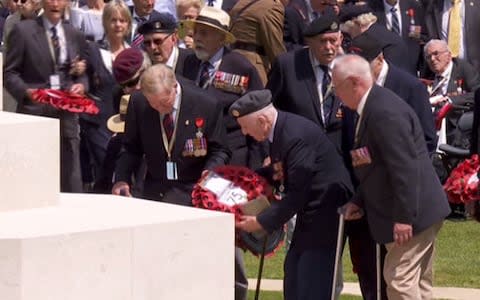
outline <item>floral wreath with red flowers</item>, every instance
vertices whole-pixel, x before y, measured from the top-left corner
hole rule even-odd
[[[218,175],[224,179],[232,182],[237,187],[246,192],[246,201],[251,201],[265,196],[270,202],[279,200],[274,196],[273,191],[267,180],[248,168],[241,166],[226,165],[217,167],[213,171],[214,174]],[[194,207],[224,212],[233,213],[237,221],[243,214],[241,204],[236,204],[230,205],[220,202],[216,194],[203,186],[202,182],[209,176],[211,176],[211,171],[203,175],[199,181],[194,187],[192,193],[192,203]],[[240,233],[240,230],[236,230],[235,240],[237,246],[252,253],[257,256],[261,254],[259,250],[255,247],[251,247],[244,237],[244,232]],[[265,254],[267,257],[273,255],[279,247],[283,244],[284,228],[279,231],[274,233],[276,241],[274,246],[267,247]],[[269,240],[273,238],[269,237]]]
[[[475,153],[470,159],[467,159],[458,165],[451,173],[444,185],[444,189],[447,194],[449,202],[456,204],[468,203],[480,200],[480,196],[478,190],[479,184],[478,186],[479,180],[477,174],[480,169],[480,157]]]
[[[77,94],[70,93],[65,91],[50,89],[36,89],[32,94],[32,99],[37,102],[44,104],[48,104],[58,109],[76,113],[99,114],[99,109],[96,105],[94,100],[88,98]]]

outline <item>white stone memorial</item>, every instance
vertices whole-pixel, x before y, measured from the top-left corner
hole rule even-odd
[[[234,300],[234,222],[233,215],[118,196],[86,194],[59,194],[59,141],[57,120],[10,113],[0,112],[0,219],[0,300],[182,300]]]

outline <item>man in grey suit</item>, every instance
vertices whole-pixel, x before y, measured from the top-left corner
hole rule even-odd
[[[32,94],[36,89],[57,87],[78,94],[84,94],[87,88],[87,79],[82,68],[82,64],[78,63],[86,50],[86,43],[83,34],[68,24],[62,23],[63,12],[67,4],[67,0],[43,0],[44,14],[40,17],[30,20],[25,20],[15,25],[8,39],[8,45],[4,68],[5,87],[18,103],[17,112],[60,119],[61,153],[61,192],[82,192],[79,155],[79,137],[78,114],[56,109],[51,106],[32,101]]]
[[[346,55],[335,60],[332,79],[337,94],[349,108],[357,111],[359,118],[356,128],[354,149],[350,152],[355,175],[360,183],[352,200],[344,206],[346,219],[358,219],[365,212],[373,238],[377,243],[385,244],[387,251],[383,273],[387,286],[388,299],[432,299],[432,266],[435,239],[444,219],[450,212],[446,196],[436,175],[429,157],[421,125],[414,111],[402,100],[391,91],[374,84],[368,62],[358,55]]]

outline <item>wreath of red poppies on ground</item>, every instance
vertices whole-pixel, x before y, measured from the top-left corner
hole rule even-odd
[[[32,99],[37,102],[44,104],[48,104],[58,109],[67,111],[75,113],[79,113],[98,114],[99,110],[94,101],[86,97],[77,94],[73,94],[65,91],[49,89],[36,89],[32,94]]]
[[[467,203],[480,200],[478,188],[478,178],[475,177],[480,168],[480,157],[476,154],[469,159],[467,159],[458,165],[451,173],[444,185],[444,189],[447,194],[449,202],[457,204]]]
[[[273,195],[272,190],[266,179],[262,177],[253,171],[245,167],[228,165],[229,166],[220,166],[214,169],[213,171],[224,179],[231,181],[237,186],[244,190],[247,194],[247,200],[250,201],[260,196],[264,195],[271,201],[277,201]],[[194,187],[192,193],[192,202],[195,207],[200,208],[224,212],[233,213],[237,219],[243,214],[238,205],[229,206],[219,202],[215,194],[209,190],[205,189],[198,183]],[[242,249],[251,251],[255,255],[259,255],[256,253],[247,247],[245,243],[244,244],[237,233],[236,235],[236,245]],[[266,255],[273,255],[273,254],[283,243],[279,243],[277,247],[271,252]],[[209,174],[203,174],[205,175],[198,181],[201,182]]]

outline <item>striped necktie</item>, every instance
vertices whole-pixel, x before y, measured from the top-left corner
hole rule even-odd
[[[148,20],[144,17],[135,17],[135,19],[137,23],[136,31],[131,43],[131,47],[138,48],[139,48],[142,46],[144,38],[143,35],[138,32],[138,28]]]
[[[391,14],[391,18],[392,32],[394,32],[400,35],[400,29],[399,20],[397,14],[397,9],[394,7],[393,6],[390,10]]]
[[[60,45],[59,38],[57,32],[57,30],[55,26],[52,26],[50,30],[51,32],[51,40],[54,52],[55,63],[57,64],[61,63],[59,62],[60,56]]]

